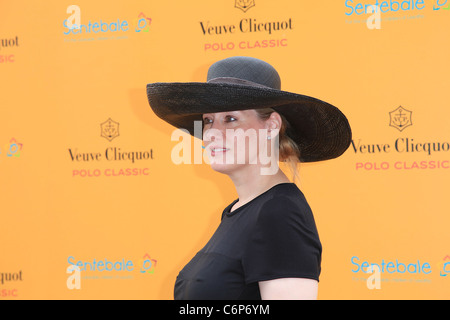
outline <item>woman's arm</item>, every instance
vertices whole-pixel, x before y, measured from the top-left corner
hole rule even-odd
[[[262,300],[316,300],[318,293],[318,283],[316,280],[303,278],[282,278],[274,280],[260,281],[259,284],[260,292]]]

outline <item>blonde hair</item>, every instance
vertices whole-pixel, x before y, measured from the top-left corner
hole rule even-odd
[[[298,168],[297,166],[300,161],[300,150],[297,145],[285,132],[291,127],[289,123],[286,119],[282,114],[278,113],[282,119],[282,123],[281,127],[279,131],[279,155],[280,161],[285,162],[288,166],[290,170],[293,177],[294,184],[299,177]],[[271,108],[265,108],[263,109],[254,109],[261,120],[267,120],[273,112],[277,112]]]

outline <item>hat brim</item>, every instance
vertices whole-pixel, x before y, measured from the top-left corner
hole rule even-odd
[[[315,98],[307,96],[274,89],[266,87],[257,87],[225,83],[206,83],[191,82],[187,83],[153,83],[147,85],[147,95],[150,106],[158,117],[177,128],[186,129],[194,136],[194,121],[202,121],[202,114],[209,113],[255,109],[272,108],[284,116],[291,125],[292,129],[288,134],[300,147],[300,162],[312,162],[332,159],[338,157],[344,153],[350,145],[352,135],[350,126],[346,117],[339,109],[330,104]]]

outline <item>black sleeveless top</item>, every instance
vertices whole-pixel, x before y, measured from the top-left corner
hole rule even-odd
[[[214,300],[261,299],[259,289],[258,282],[280,278],[306,278],[319,280],[322,248],[312,212],[303,194],[294,183],[281,183],[266,191],[242,206],[230,212],[231,207],[240,199],[235,200],[223,210],[221,222],[211,239],[180,272],[176,280],[174,294],[174,299],[203,300]]]

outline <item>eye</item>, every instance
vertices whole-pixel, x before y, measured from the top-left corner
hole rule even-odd
[[[212,120],[210,118],[206,117],[205,117],[203,119],[203,124],[208,124],[212,122]]]
[[[225,117],[225,122],[233,122],[238,120],[235,117],[228,115],[226,116]],[[213,123],[213,120],[207,116],[203,118],[203,123],[204,125]]]

